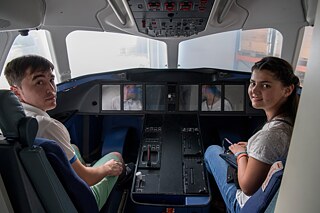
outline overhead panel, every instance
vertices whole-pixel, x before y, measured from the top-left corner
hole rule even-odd
[[[139,32],[146,34],[153,37],[181,37],[179,36],[187,37],[198,33],[205,30],[214,1],[214,0],[173,1],[161,0],[153,0],[149,1],[141,0],[127,0],[129,6],[135,20]]]

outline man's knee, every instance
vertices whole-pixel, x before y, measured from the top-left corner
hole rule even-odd
[[[123,162],[123,160],[122,155],[118,152],[113,152],[109,153],[117,157],[119,161]]]

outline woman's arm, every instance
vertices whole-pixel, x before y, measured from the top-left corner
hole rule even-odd
[[[254,194],[257,191],[264,181],[266,177],[271,166],[271,165],[262,162],[246,155],[239,155],[237,159],[238,165],[238,179],[239,185],[241,189],[245,194],[249,196]],[[241,142],[240,144],[234,144],[229,147],[229,148],[234,154],[238,152],[242,152],[246,150],[245,146],[244,148],[244,143]]]
[[[237,160],[238,162],[238,181],[241,189],[245,194],[249,196],[254,194],[261,186],[267,176],[269,170],[271,165],[262,162],[251,157],[247,158],[246,156]]]

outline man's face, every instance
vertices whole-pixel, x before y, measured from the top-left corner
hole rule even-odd
[[[210,85],[203,85],[202,88],[202,94],[203,98],[208,98],[208,96],[213,95],[213,94],[209,86]]]
[[[136,98],[136,89],[135,85],[125,85],[124,88],[124,98],[125,100],[134,99]]]
[[[31,73],[29,68],[26,74],[21,83],[21,86],[12,86],[11,88],[18,97],[19,97],[20,101],[29,104],[38,108],[44,111],[50,110],[56,107],[56,86],[54,80],[55,76],[53,75],[51,70],[45,71],[38,71]]]

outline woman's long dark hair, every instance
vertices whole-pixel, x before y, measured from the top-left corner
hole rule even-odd
[[[299,78],[294,74],[292,66],[286,61],[280,58],[274,57],[264,57],[259,61],[254,64],[251,69],[252,73],[253,71],[262,70],[267,70],[273,74],[275,78],[281,82],[282,82],[283,86],[289,86],[293,84],[294,85],[294,89],[291,94],[287,99],[285,103],[281,106],[275,116],[281,114],[291,117],[293,122],[294,122],[296,115],[299,99],[299,97],[297,93],[297,90],[299,86]]]

